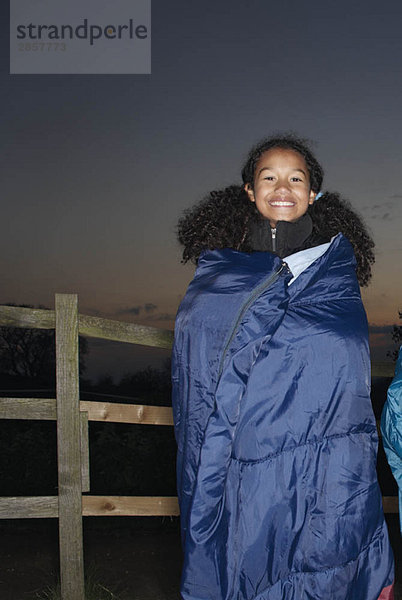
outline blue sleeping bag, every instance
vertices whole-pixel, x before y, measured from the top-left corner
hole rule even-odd
[[[183,600],[346,600],[377,600],[385,588],[392,590],[393,563],[376,474],[377,432],[370,400],[370,367],[366,318],[355,273],[355,260],[350,242],[339,233],[327,250],[291,282],[293,275],[284,261],[270,252],[243,253],[227,249],[204,252],[177,316],[173,357],[173,407],[178,450],[177,473],[184,556],[181,591]]]

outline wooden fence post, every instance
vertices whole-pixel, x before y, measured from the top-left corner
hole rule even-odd
[[[60,576],[61,580],[61,600],[85,600],[84,586],[82,511],[81,446],[80,438],[81,434],[79,396],[78,338],[78,295],[56,294],[55,304],[56,320],[56,359],[57,423],[59,519]]]

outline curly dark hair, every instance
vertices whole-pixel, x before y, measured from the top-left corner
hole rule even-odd
[[[310,149],[308,140],[299,137],[292,133],[280,134],[261,140],[250,151],[241,172],[244,184],[249,184],[253,190],[255,169],[258,161],[264,153],[273,148],[278,148],[294,150],[304,157],[309,173],[310,181],[310,188],[315,192],[319,193],[323,180],[324,172],[322,167]]]
[[[233,185],[224,189],[212,191],[205,199],[191,209],[186,210],[178,223],[177,233],[180,244],[184,246],[182,262],[191,261],[196,264],[201,252],[206,249],[230,248],[245,252],[253,251],[247,236],[252,222],[258,222],[261,218],[255,206],[249,199],[242,186]],[[357,276],[361,286],[367,286],[371,277],[371,266],[374,262],[374,243],[361,218],[353,209],[348,201],[341,198],[337,193],[325,192],[321,198],[309,206],[308,210],[313,222],[313,231],[322,238],[329,239],[341,232],[352,244],[357,262]]]
[[[178,223],[178,241],[184,246],[183,255],[183,262],[191,261],[196,263],[201,252],[205,249],[218,249],[227,247],[245,251],[253,251],[247,245],[246,237],[251,220],[258,221],[260,217],[254,203],[250,202],[244,189],[236,184],[223,189],[212,191],[206,198],[192,208],[186,210]]]

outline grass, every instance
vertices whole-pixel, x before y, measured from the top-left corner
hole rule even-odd
[[[85,600],[121,600],[120,592],[116,590],[112,590],[100,583],[98,571],[94,567],[90,567],[87,571],[85,577]],[[34,597],[33,595],[32,600],[61,600],[61,589],[60,582],[59,580],[54,583],[48,585],[42,590],[36,591]]]

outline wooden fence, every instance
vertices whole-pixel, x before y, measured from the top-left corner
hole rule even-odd
[[[34,497],[0,497],[0,518],[59,518],[60,575],[62,600],[85,600],[84,584],[82,516],[177,516],[179,512],[177,497],[134,497],[81,495],[90,490],[89,469],[88,421],[119,422],[136,424],[173,425],[172,411],[170,407],[122,404],[105,402],[79,401],[78,335],[164,348],[171,348],[174,334],[170,331],[78,314],[78,300],[76,295],[56,294],[55,311],[7,306],[0,306],[0,326],[46,329],[56,329],[56,399],[20,398],[0,398],[0,419],[57,420],[58,478],[58,496]],[[372,376],[393,376],[393,365],[389,363],[372,363]],[[383,497],[384,512],[398,512],[397,497]]]

